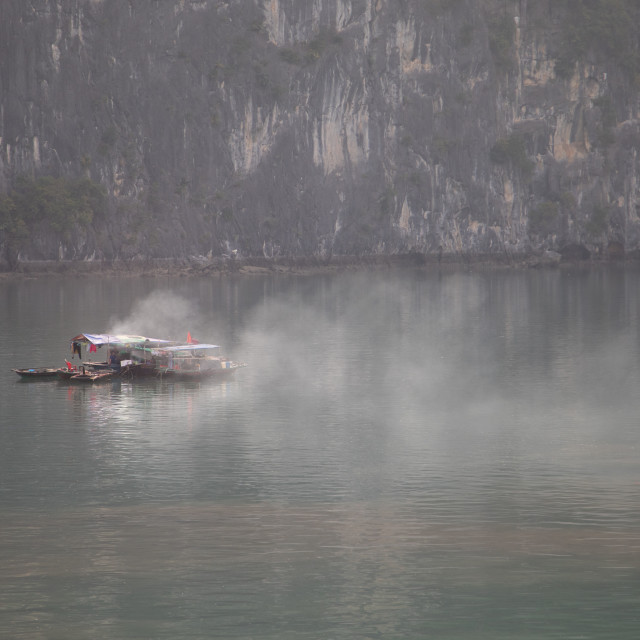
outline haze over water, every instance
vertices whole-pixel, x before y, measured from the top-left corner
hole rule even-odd
[[[298,277],[259,277],[231,279],[91,279],[0,281],[0,474],[0,637],[19,639],[390,638],[520,639],[539,638],[637,639],[640,626],[640,385],[640,272],[613,268],[588,270],[446,272],[398,271]],[[226,354],[249,365],[227,383],[116,382],[94,387],[74,387],[58,382],[20,382],[10,367],[57,366],[70,356],[69,339],[78,333],[108,330],[185,340],[188,330],[196,339],[223,345]]]

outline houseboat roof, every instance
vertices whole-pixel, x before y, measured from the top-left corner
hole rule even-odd
[[[166,352],[189,351],[195,351],[199,350],[216,349],[221,347],[218,345],[202,343],[192,343],[190,344],[174,344],[170,346],[161,347],[156,350]]]
[[[121,334],[96,334],[82,333],[71,339],[71,342],[88,343],[98,346],[107,345],[121,345],[147,347],[155,347],[175,345],[176,342],[162,339],[150,338],[144,336]]]

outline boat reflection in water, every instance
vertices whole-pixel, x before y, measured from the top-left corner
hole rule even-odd
[[[131,455],[143,455],[149,445],[170,442],[175,445],[180,433],[195,431],[207,420],[212,420],[211,407],[235,396],[233,390],[238,391],[231,378],[211,377],[200,380],[176,379],[167,376],[138,378],[125,378],[116,375],[106,384],[62,384],[61,389],[65,396],[71,422],[75,424],[91,424],[90,437],[101,441],[101,451],[106,446],[122,451],[122,447],[128,448]]]

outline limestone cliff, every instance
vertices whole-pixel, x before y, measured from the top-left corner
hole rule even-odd
[[[0,192],[6,195],[0,211],[0,250],[5,265],[20,260],[105,260],[158,257],[217,256],[234,251],[246,256],[312,256],[386,254],[522,255],[541,250],[633,253],[640,250],[638,76],[638,8],[629,0],[276,0],[4,0],[0,5]],[[17,179],[23,177],[88,178],[106,188],[107,208],[62,233],[44,219],[30,219],[28,233],[16,234],[21,212],[10,197]]]

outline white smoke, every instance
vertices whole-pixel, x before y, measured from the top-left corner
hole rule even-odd
[[[111,318],[109,333],[116,334],[125,334],[142,335],[153,338],[178,340],[186,341],[189,332],[193,338],[197,337],[201,324],[199,309],[195,303],[181,296],[169,291],[158,290],[151,293],[147,297],[136,304],[128,317],[124,319]]]

